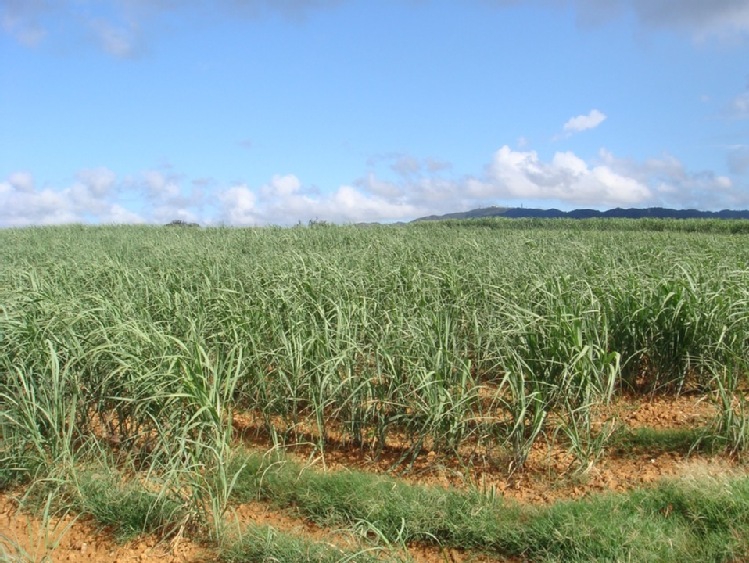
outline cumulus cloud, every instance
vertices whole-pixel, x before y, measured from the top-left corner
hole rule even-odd
[[[291,174],[287,175],[274,175],[270,183],[264,186],[261,190],[266,198],[272,198],[277,197],[282,199],[291,197],[298,193],[301,187],[301,181],[294,175]]]
[[[474,189],[479,189],[478,196],[495,198],[529,200],[555,200],[578,204],[603,206],[639,204],[652,198],[652,192],[646,184],[638,180],[616,172],[604,164],[591,166],[571,152],[557,152],[549,163],[542,162],[535,151],[514,151],[507,146],[503,146],[495,154],[490,166],[487,180],[480,184],[475,184]]]
[[[144,222],[141,217],[110,198],[114,177],[110,171],[101,168],[82,171],[75,182],[70,186],[60,189],[36,186],[33,176],[27,172],[16,172],[10,175],[6,181],[0,181],[0,227],[94,222],[101,223],[131,223]]]
[[[397,198],[403,195],[403,189],[395,183],[377,177],[377,175],[371,170],[364,178],[360,178],[355,183],[356,186],[374,195],[387,198]]]
[[[115,174],[107,168],[102,167],[81,170],[76,175],[76,179],[71,185],[60,188],[38,186],[30,173],[23,171],[10,174],[6,181],[0,182],[0,226],[15,226],[75,223],[140,223],[145,221],[140,214],[126,207],[120,199],[120,191]]]
[[[594,128],[598,127],[607,117],[606,115],[597,109],[593,109],[586,115],[580,115],[569,119],[563,126],[563,131],[567,134],[572,134]]]
[[[19,192],[30,193],[34,191],[34,181],[31,173],[24,171],[19,171],[11,174],[8,179],[9,186]]]
[[[688,208],[712,209],[745,207],[749,202],[749,194],[746,186],[737,185],[730,177],[703,170],[694,172],[687,170],[683,163],[673,156],[667,154],[640,162],[629,159],[618,158],[606,150],[600,150],[599,157],[601,162],[619,174],[625,175],[642,182],[647,182],[654,190],[654,204]]]
[[[181,188],[179,184],[179,178],[173,175],[169,175],[159,170],[147,170],[141,174],[142,179],[140,184],[147,192],[150,199],[161,201],[173,201],[181,196]]]
[[[98,197],[102,197],[108,194],[114,187],[116,179],[116,175],[110,170],[101,166],[100,168],[81,170],[77,175],[78,180],[90,190],[92,194]]]
[[[256,207],[256,194],[245,184],[241,184],[229,188],[219,195],[219,200],[222,206],[220,220],[229,224],[242,226],[259,224],[261,218]]]
[[[266,184],[255,190],[244,184],[233,186],[220,193],[219,200],[221,205],[218,217],[219,222],[234,225],[294,224],[311,220],[322,220],[338,222],[359,222],[382,221],[413,218],[420,211],[416,206],[400,200],[391,193],[386,195],[371,192],[364,186],[344,185],[329,193],[322,193],[316,189],[303,186],[302,182],[293,174],[287,175],[276,175]],[[380,181],[372,179],[374,186]]]
[[[115,224],[119,225],[124,224],[135,224],[144,223],[144,219],[138,214],[133,212],[118,204],[111,204],[106,215],[101,221],[96,221],[99,222],[109,224]]]
[[[145,208],[143,212],[148,222],[163,223],[178,219],[190,222],[199,222],[201,217],[205,214],[207,204],[206,197],[206,180],[201,178],[188,183],[190,187],[185,187],[185,180],[180,174],[176,174],[168,167],[164,169],[151,169],[124,180],[122,189],[124,193],[135,194],[143,202]]]
[[[11,174],[4,181],[0,181],[0,226],[18,226],[38,224],[83,223],[164,223],[176,219],[194,222],[206,215],[205,189],[200,181],[193,183],[190,190],[182,188],[180,176],[160,170],[147,170],[134,177],[118,178],[114,172],[105,167],[82,169],[75,176],[75,180],[68,185],[60,187],[38,186],[30,172],[18,171]]]

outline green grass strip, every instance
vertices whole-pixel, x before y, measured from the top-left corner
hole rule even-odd
[[[293,507],[302,515],[323,526],[361,526],[364,522],[391,543],[420,541],[536,560],[718,561],[739,559],[749,556],[749,506],[749,478],[720,479],[704,478],[679,482],[664,482],[654,487],[623,494],[602,494],[587,499],[556,503],[549,507],[528,507],[489,498],[479,493],[407,484],[391,478],[352,471],[323,473],[288,462],[267,465],[259,456],[249,454],[236,461],[245,464],[233,493],[236,500],[263,499],[285,508]]]

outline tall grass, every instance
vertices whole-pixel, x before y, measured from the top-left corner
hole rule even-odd
[[[538,436],[562,430],[583,469],[600,456],[610,431],[592,426],[590,410],[620,391],[677,392],[689,386],[715,390],[715,366],[734,366],[717,388],[730,395],[723,412],[745,391],[749,320],[747,306],[749,247],[744,236],[709,232],[679,232],[671,221],[658,233],[650,223],[635,231],[629,223],[480,222],[366,228],[325,226],[285,229],[168,229],[145,227],[64,227],[0,231],[0,449],[5,481],[101,448],[139,470],[178,476],[166,487],[182,495],[196,513],[208,510],[217,515],[214,533],[221,535],[218,525],[234,480],[224,463],[231,448],[233,412],[248,411],[279,444],[311,439],[322,455],[332,440],[380,451],[387,446],[401,447],[406,462],[426,450],[442,450],[459,456],[477,448],[508,457],[519,469]],[[744,449],[743,430],[733,417],[716,427]],[[221,488],[213,488],[203,478],[210,471],[224,475]]]

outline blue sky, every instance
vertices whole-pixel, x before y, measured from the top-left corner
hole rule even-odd
[[[0,226],[67,223],[164,223],[174,219],[229,225],[292,224],[316,219],[336,222],[395,221],[492,205],[573,208],[645,207],[658,205],[712,210],[749,207],[749,0],[213,0],[0,0]]]

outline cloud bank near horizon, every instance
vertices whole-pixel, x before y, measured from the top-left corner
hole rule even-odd
[[[223,224],[236,226],[287,225],[318,219],[337,223],[408,221],[417,217],[495,205],[590,207],[634,207],[665,206],[711,210],[749,207],[749,193],[736,185],[736,180],[707,171],[689,171],[677,158],[667,155],[642,161],[618,158],[603,148],[589,163],[570,151],[557,152],[546,161],[533,150],[514,150],[506,145],[498,149],[480,174],[455,178],[447,175],[450,166],[443,162],[400,154],[380,156],[378,160],[387,164],[392,179],[373,171],[328,193],[307,185],[294,174],[275,175],[265,184],[254,187],[242,182],[221,185],[212,180],[186,178],[167,170],[145,170],[133,176],[119,176],[105,167],[78,170],[75,181],[65,186],[38,186],[31,172],[16,171],[0,182],[0,227],[73,223],[164,223],[177,219],[209,225]],[[735,161],[737,172],[746,173],[746,151],[738,148]]]

